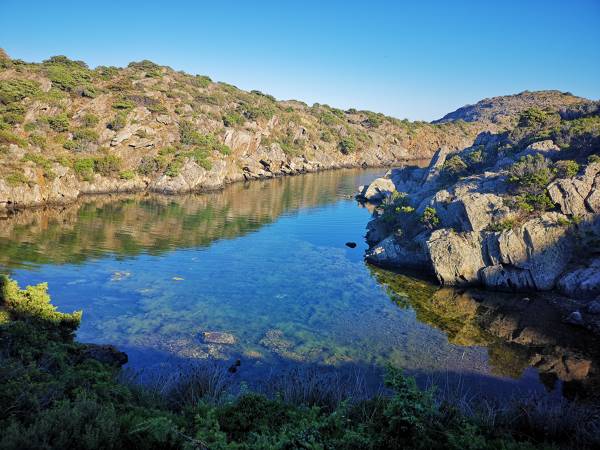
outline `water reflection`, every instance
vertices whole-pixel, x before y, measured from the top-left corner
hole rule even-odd
[[[549,391],[556,389],[560,382],[563,393],[569,397],[589,397],[597,395],[600,384],[600,353],[599,340],[587,331],[562,322],[564,315],[554,304],[551,294],[533,294],[528,296],[477,290],[461,290],[446,288],[438,288],[418,279],[372,267],[371,272],[379,282],[385,286],[391,298],[400,306],[414,309],[418,320],[444,331],[451,343],[464,346],[483,346],[487,348],[491,373],[505,377],[520,378],[530,366],[538,370],[540,380]]]
[[[108,253],[124,256],[137,255],[141,253],[158,254],[171,249],[205,246],[216,240],[242,236],[274,221],[281,215],[331,202],[344,196],[350,196],[357,189],[352,183],[375,178],[382,173],[381,169],[367,170],[340,170],[248,183],[236,183],[222,190],[207,193],[176,196],[162,196],[154,194],[88,196],[66,206],[25,210],[0,217],[0,266],[15,267],[30,264],[49,264],[76,263]]]

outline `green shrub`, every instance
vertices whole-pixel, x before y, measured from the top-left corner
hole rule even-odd
[[[557,177],[562,178],[571,178],[578,174],[580,168],[578,162],[571,160],[560,160],[562,161],[557,161],[554,165],[556,172]]]
[[[272,118],[276,111],[275,107],[271,102],[265,103],[265,101],[254,104],[242,102],[238,108],[239,113],[243,115],[247,119],[251,121],[256,121],[259,119],[264,119],[268,120]]]
[[[337,125],[340,121],[338,117],[330,111],[326,110],[327,111],[322,111],[319,117],[319,121],[325,125],[330,126]]]
[[[124,111],[128,111],[134,108],[135,105],[134,105],[132,101],[125,99],[120,99],[113,103],[112,108],[118,110]]]
[[[91,83],[93,78],[92,73],[84,63],[80,61],[73,61],[63,56],[56,56],[44,61],[43,65],[46,69],[46,74],[51,81],[53,86],[70,93],[76,93],[84,96],[91,97],[95,96],[95,90]]]
[[[9,174],[5,177],[6,182],[11,186],[14,187],[24,184],[28,184],[28,180],[25,176],[21,171],[17,172],[13,172]]]
[[[180,158],[174,158],[167,166],[165,173],[168,177],[174,177],[178,176],[180,172],[183,167],[183,160]]]
[[[408,205],[408,196],[403,192],[393,191],[390,196],[385,198],[382,203],[383,213],[381,217],[383,221],[390,224],[396,222],[399,213],[412,213],[415,209]]]
[[[370,128],[376,128],[380,126],[382,124],[385,117],[384,115],[380,113],[376,113],[369,111],[365,111],[365,115],[368,117],[363,121],[363,125]]]
[[[157,171],[159,168],[158,164],[155,158],[149,157],[143,157],[138,166],[137,171],[139,174],[147,176]]]
[[[134,178],[135,178],[135,173],[131,170],[120,171],[119,177],[124,180],[130,180]]]
[[[421,218],[421,222],[426,226],[431,229],[437,228],[440,224],[440,220],[435,209],[431,207],[426,207]]]
[[[88,128],[81,128],[73,132],[73,140],[85,143],[89,143],[96,142],[99,138],[99,134],[95,130]]]
[[[548,119],[549,115],[548,113],[539,109],[534,107],[526,110],[521,113],[519,117],[518,124],[519,127],[538,127],[544,125]]]
[[[105,155],[107,156],[99,157],[94,159],[94,164],[93,168],[94,172],[98,173],[104,176],[109,176],[116,173],[120,170],[121,164],[121,160],[118,156],[114,155]]]
[[[196,76],[192,78],[192,84],[196,86],[196,87],[205,88],[209,86],[212,82],[211,78],[207,76],[201,75],[196,75]]]
[[[23,148],[27,147],[27,141],[19,136],[8,130],[0,129],[0,144],[14,144],[18,146]]]
[[[61,113],[54,116],[50,116],[45,118],[47,122],[51,129],[57,132],[64,132],[68,131],[70,123],[69,122],[69,116],[65,113]]]
[[[486,228],[487,231],[498,232],[514,229],[518,223],[515,218],[509,218],[492,223]]]
[[[95,162],[93,158],[82,158],[75,161],[73,165],[73,168],[75,172],[80,178],[86,180],[90,182],[93,177]]]
[[[588,163],[592,164],[593,163],[599,163],[600,161],[600,155],[596,154],[593,154],[588,157]]]
[[[237,125],[242,125],[244,122],[244,117],[240,114],[239,113],[234,111],[234,112],[227,113],[222,116],[222,118],[223,122],[226,127],[234,127]]]
[[[446,161],[445,160],[442,170],[443,172],[450,177],[454,178],[459,176],[467,171],[468,166],[459,155],[455,155]]]
[[[257,96],[263,97],[271,101],[272,102],[276,102],[276,98],[273,96],[269,94],[266,94],[259,90],[251,90],[250,93]]]
[[[531,193],[531,192],[522,194],[515,197],[515,201],[517,208],[525,212],[530,213],[551,210],[555,208],[555,204],[554,204],[546,191],[536,193]]]
[[[108,122],[107,127],[108,128],[114,131],[118,131],[124,128],[127,124],[127,112],[125,111],[119,111],[114,117],[111,121]]]
[[[39,83],[30,80],[14,79],[0,80],[0,103],[7,105],[11,103],[20,101],[27,97],[31,97],[37,95],[40,91]]]
[[[88,128],[92,128],[99,124],[99,117],[92,113],[86,113],[83,117],[82,119],[82,123],[83,127]]]
[[[6,123],[11,125],[15,125],[23,122],[25,118],[25,107],[18,103],[14,103],[5,107],[4,112],[0,116],[0,120]]]
[[[39,134],[31,134],[29,137],[29,141],[32,145],[37,146],[43,149],[46,147],[47,143],[46,138],[43,136]]]
[[[325,142],[329,143],[333,141],[333,134],[328,130],[323,130],[320,135],[320,139],[324,142]]]
[[[553,178],[553,173],[550,167],[549,161],[540,154],[528,155],[524,156],[510,167],[508,181],[516,186],[519,191],[533,193],[535,194],[543,191]]]
[[[349,136],[341,139],[338,145],[338,147],[341,152],[342,153],[346,155],[351,153],[355,151],[356,149],[356,143],[353,137]]]
[[[193,123],[186,120],[181,120],[179,124],[180,142],[185,145],[199,145],[202,138],[202,136],[196,129],[196,127]]]

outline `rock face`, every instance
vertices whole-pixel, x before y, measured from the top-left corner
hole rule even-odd
[[[584,217],[590,214],[600,213],[600,180],[600,163],[594,163],[587,166],[583,174],[571,179],[561,179],[554,182],[548,187],[548,192],[553,202],[558,204],[562,212],[569,215]]]

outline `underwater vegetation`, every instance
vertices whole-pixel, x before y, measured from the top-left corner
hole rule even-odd
[[[531,401],[517,405],[485,410],[440,398],[433,390],[420,390],[414,380],[390,367],[385,380],[387,390],[370,399],[348,397],[336,402],[322,402],[326,395],[300,396],[293,402],[289,396],[251,392],[243,388],[227,389],[226,372],[212,373],[205,369],[180,375],[175,382],[159,388],[127,381],[120,366],[124,361],[99,358],[73,337],[82,316],[80,312],[69,314],[58,312],[51,303],[45,284],[20,289],[16,282],[3,275],[0,284],[0,449],[259,449],[515,449],[591,447],[599,444],[598,410],[577,409],[559,401],[550,408]],[[314,383],[305,385],[323,389],[323,384]],[[281,393],[286,392],[284,379],[280,385]],[[330,385],[330,390],[339,390],[339,386]]]

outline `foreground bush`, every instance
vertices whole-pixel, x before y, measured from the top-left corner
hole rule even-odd
[[[350,399],[335,404],[297,403],[282,400],[283,396],[269,396],[247,393],[237,397],[227,393],[223,380],[228,376],[226,370],[211,374],[201,371],[178,375],[172,383],[162,381],[161,388],[118,382],[119,368],[90,358],[85,346],[74,341],[74,333],[81,319],[81,313],[62,314],[52,306],[44,284],[22,290],[9,278],[0,279],[0,435],[0,449],[11,449],[333,449],[512,449],[559,448],[542,443],[546,436],[569,447],[576,435],[574,429],[553,429],[553,434],[545,435],[549,427],[541,421],[536,425],[534,411],[529,409],[526,422],[517,414],[509,413],[510,420],[501,421],[497,416],[492,424],[467,416],[449,403],[436,401],[432,391],[421,391],[413,380],[391,368],[386,379],[390,394],[368,400]],[[580,446],[596,444],[591,433]],[[582,416],[577,420],[580,428],[587,420]]]

